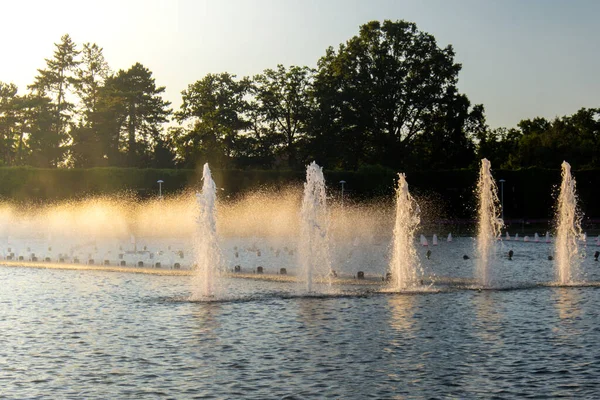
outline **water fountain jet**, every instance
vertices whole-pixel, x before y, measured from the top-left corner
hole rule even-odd
[[[329,240],[328,236],[329,218],[327,210],[325,181],[322,169],[313,161],[306,169],[306,181],[304,185],[304,192],[301,210],[301,226],[299,252],[299,258],[307,291],[312,293],[315,277],[327,280],[331,285],[331,265],[329,251]]]
[[[196,269],[194,277],[194,286],[192,296],[193,299],[198,299],[204,297],[210,297],[215,295],[215,280],[218,274],[221,257],[217,238],[216,225],[216,186],[212,178],[208,162],[203,166],[203,185],[201,193],[196,193],[196,198],[198,209],[198,213],[196,221],[197,228],[195,242],[196,264]]]
[[[581,222],[581,216],[577,208],[576,182],[571,173],[571,165],[565,161],[562,164],[562,181],[558,198],[557,203],[555,219],[556,223],[555,254],[557,277],[558,284],[567,284],[572,283],[578,269],[578,256],[579,252],[578,245],[578,240],[582,237]]]
[[[497,191],[497,187],[491,173],[491,164],[488,159],[483,159],[481,165],[477,187],[478,201],[479,205],[478,216],[477,251],[478,251],[477,270],[477,277],[481,285],[485,286],[489,286],[491,280],[490,275],[490,266],[492,262],[495,251],[496,242],[500,235],[503,223],[499,216],[499,201]]]
[[[420,211],[416,202],[409,192],[405,174],[399,174],[396,190],[396,199],[395,210],[396,214],[393,234],[392,255],[390,265],[390,270],[395,288],[400,289],[416,286],[418,281],[418,274],[420,267],[414,242],[415,231],[420,223]]]

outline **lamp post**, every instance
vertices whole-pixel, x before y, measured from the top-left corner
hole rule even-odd
[[[344,205],[344,186],[346,182],[347,181],[342,180],[339,182],[341,185],[341,202],[342,208]]]
[[[159,198],[162,199],[162,183],[164,183],[164,181],[162,180],[158,180],[157,182],[159,185]]]
[[[500,179],[499,182],[501,186],[501,217],[504,222],[504,210],[503,193],[503,188],[505,181],[504,179]]]

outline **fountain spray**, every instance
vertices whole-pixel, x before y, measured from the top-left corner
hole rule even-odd
[[[322,169],[313,161],[307,168],[301,212],[301,231],[299,256],[307,291],[312,292],[315,277],[328,279],[331,285],[331,265],[329,251],[329,241],[328,237],[329,217],[327,211],[325,182]]]
[[[400,289],[416,286],[420,270],[420,266],[414,242],[415,232],[420,222],[420,209],[416,202],[409,192],[405,174],[399,174],[396,190],[396,202],[395,206],[396,214],[393,236],[392,255],[391,254],[390,270],[395,288]]]
[[[196,197],[198,208],[196,238],[195,237],[196,271],[193,298],[209,297],[215,295],[215,280],[217,277],[221,257],[217,238],[216,225],[216,186],[212,178],[208,162],[203,167],[203,187],[201,193],[196,193]]]
[[[560,284],[567,284],[572,282],[578,269],[578,240],[582,237],[581,222],[581,216],[577,208],[576,182],[571,173],[571,166],[565,160],[562,164],[562,181],[556,209],[555,219],[556,223],[555,256],[557,279]]]
[[[486,158],[482,160],[477,187],[478,201],[479,206],[478,213],[477,249],[479,257],[477,263],[477,276],[480,283],[484,286],[488,286],[491,282],[489,269],[494,256],[496,243],[504,223],[499,217],[499,201],[497,191],[497,187],[491,173],[491,163]]]

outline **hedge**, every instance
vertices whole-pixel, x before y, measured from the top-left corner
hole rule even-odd
[[[0,198],[6,201],[23,202],[56,201],[98,195],[114,195],[129,192],[141,199],[157,195],[159,179],[164,181],[162,188],[166,195],[201,186],[201,170],[179,169],[96,168],[86,169],[41,169],[26,167],[0,167]],[[505,218],[543,219],[552,217],[556,191],[560,184],[560,171],[533,168],[517,170],[494,170],[493,175],[497,180],[504,179]],[[476,204],[474,193],[478,172],[474,170],[449,170],[445,171],[410,171],[406,173],[411,192],[418,197],[434,199],[443,205],[445,215],[460,218],[473,217]],[[348,200],[360,201],[376,198],[392,198],[394,191],[395,172],[385,168],[372,167],[354,171],[325,171],[325,176],[332,199],[339,199],[341,186],[340,181],[345,180],[345,195]],[[304,179],[303,171],[277,170],[213,170],[213,176],[216,184],[232,197],[260,187],[279,188],[290,185],[300,186]],[[600,170],[583,170],[574,172],[582,208],[588,217],[600,217],[600,206],[596,200],[596,189],[600,183]]]

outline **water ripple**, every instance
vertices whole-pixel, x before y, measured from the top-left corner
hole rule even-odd
[[[449,282],[429,292],[380,293],[374,288],[339,287],[335,292],[309,295],[286,283],[242,280],[231,283],[233,296],[189,302],[189,280],[185,277],[144,276],[75,271],[0,269],[0,301],[2,344],[0,351],[0,393],[8,399],[51,397],[64,398],[174,398],[315,399],[448,398],[525,398],[594,397],[600,388],[597,378],[600,374],[599,285],[594,282],[562,287],[524,278],[525,284],[499,284],[481,291],[470,283]]]

